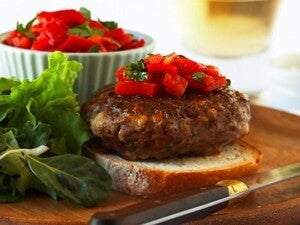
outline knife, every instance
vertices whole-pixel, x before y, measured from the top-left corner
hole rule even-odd
[[[146,200],[140,203],[111,212],[98,212],[93,215],[89,221],[89,225],[122,225],[143,224],[147,225],[162,224],[179,224],[204,217],[210,214],[226,207],[230,201],[244,196],[256,190],[300,176],[300,162],[286,166],[273,169],[266,172],[259,173],[244,179],[244,182],[239,180],[222,180],[212,187],[193,190],[183,193],[181,193],[160,198]]]

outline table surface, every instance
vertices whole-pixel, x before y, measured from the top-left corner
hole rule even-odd
[[[266,224],[279,225],[283,224],[298,225],[300,221],[300,177],[275,185],[270,186],[252,193],[239,201],[234,202],[226,208],[214,214],[199,220],[189,223],[191,225],[224,225],[228,224],[239,225],[246,224],[250,225],[261,224]],[[106,212],[108,213],[121,208],[138,207],[141,202],[149,201],[149,205],[154,204],[151,200],[143,199],[119,193],[112,192],[108,199],[104,204],[97,207],[89,208],[85,208],[74,205],[65,201],[58,201],[52,200],[49,196],[40,194],[35,192],[26,196],[24,200],[20,202],[8,204],[0,204],[0,225],[38,225],[42,224],[49,225],[83,225],[87,223],[92,215],[96,212]],[[260,173],[271,169],[300,161],[300,128],[298,125],[300,122],[300,117],[283,112],[258,106],[252,106],[252,119],[250,125],[250,133],[244,140],[261,150],[263,156],[259,171]]]

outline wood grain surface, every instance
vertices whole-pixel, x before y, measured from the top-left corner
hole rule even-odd
[[[297,178],[254,192],[237,202],[231,204],[227,208],[209,216],[203,219],[191,222],[189,224],[210,225],[219,224],[217,225],[227,224],[240,225],[245,224],[249,225],[256,224],[265,225],[269,224],[276,225],[282,224],[295,225],[300,224],[300,178]],[[62,200],[56,201],[45,195],[38,193],[29,193],[23,201],[15,203],[5,204],[0,204],[0,224],[3,225],[51,225],[80,225],[87,224],[91,216],[98,211],[108,212],[112,210],[129,206],[146,200],[129,196],[119,193],[111,192],[109,198],[105,203],[98,207],[90,208],[84,208],[74,205]],[[250,127],[250,134],[244,139],[261,150],[264,155],[259,171],[262,171],[296,162],[300,162],[300,117],[287,113],[253,105],[252,108],[252,119]]]

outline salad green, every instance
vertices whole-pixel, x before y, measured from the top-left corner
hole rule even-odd
[[[0,202],[12,202],[23,198],[28,189],[36,189],[47,193],[55,199],[59,197],[84,206],[93,206],[105,199],[111,186],[111,178],[104,169],[92,160],[82,155],[81,147],[91,136],[88,128],[81,118],[79,112],[79,105],[76,99],[76,95],[73,91],[73,85],[82,66],[79,62],[68,60],[67,56],[60,52],[55,52],[49,55],[48,66],[34,81],[24,80],[20,81],[16,78],[0,78]]]

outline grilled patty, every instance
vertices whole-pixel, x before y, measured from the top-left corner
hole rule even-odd
[[[119,96],[114,93],[114,86],[110,85],[99,91],[88,101],[82,107],[82,116],[90,126],[92,133],[101,139],[103,147],[108,150],[117,152],[123,157],[130,160],[154,158],[156,159],[169,158],[181,155],[191,154],[200,155],[207,155],[216,153],[224,145],[234,141],[246,135],[249,131],[250,109],[249,101],[245,95],[237,91],[227,88],[209,92],[203,92],[188,90],[182,97],[178,98],[171,97],[167,95],[163,95],[153,98],[138,96]]]

